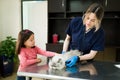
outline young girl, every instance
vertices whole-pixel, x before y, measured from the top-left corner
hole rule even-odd
[[[34,33],[32,31],[25,29],[27,30],[23,30],[19,32],[17,43],[16,48],[16,52],[18,55],[18,56],[20,63],[18,70],[18,71],[32,64],[41,62],[41,59],[37,59],[37,54],[43,55],[49,57],[55,56],[56,55],[60,55],[58,54],[57,53],[43,50],[40,48],[39,48],[36,46],[35,45]],[[25,80],[25,77],[23,76],[17,76],[17,80]],[[31,78],[28,79],[31,80]]]

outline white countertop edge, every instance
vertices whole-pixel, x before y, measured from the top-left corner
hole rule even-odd
[[[70,80],[89,80],[87,79],[75,78],[66,77],[62,76],[63,77],[59,76],[51,75],[41,74],[37,73],[39,74],[32,73],[22,72],[17,72],[17,75],[20,76],[32,77],[39,78],[52,79],[57,79]]]
[[[114,66],[120,69],[120,64],[115,64]]]

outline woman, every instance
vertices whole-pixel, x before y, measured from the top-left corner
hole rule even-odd
[[[103,18],[104,13],[104,9],[103,8],[100,4],[96,3],[95,3],[91,5],[90,5],[86,12],[85,13],[81,19],[81,17],[77,17],[71,20],[71,21],[66,31],[66,35],[67,33],[63,47],[63,51],[61,52],[65,52],[72,49],[73,50],[77,49],[78,50],[82,52],[83,54],[80,56],[74,56],[66,61],[66,66],[70,67],[76,64],[76,63],[79,59],[81,61],[86,60],[88,61],[93,60],[93,59],[99,50],[100,51],[104,50],[104,30],[99,26],[101,26],[101,22]]]

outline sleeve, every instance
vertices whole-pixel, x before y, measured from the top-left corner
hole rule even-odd
[[[25,67],[32,64],[37,63],[37,60],[35,59],[28,59],[24,51],[21,51],[19,55],[18,56],[20,63],[21,66],[24,67]]]
[[[105,38],[105,34],[103,29],[99,30],[99,31],[96,36],[96,40],[92,48],[92,50],[103,51],[104,50]]]
[[[36,46],[37,53],[43,55],[44,56],[51,57],[55,55],[55,52],[47,51],[40,48]]]
[[[67,35],[72,36],[72,31],[75,25],[76,27],[79,23],[80,25],[79,21],[82,22],[82,18],[80,17],[76,17],[72,19],[69,24],[65,32],[67,33],[65,34],[69,34]]]

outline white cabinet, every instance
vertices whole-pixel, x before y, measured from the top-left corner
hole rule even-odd
[[[45,43],[46,45],[47,41],[47,31],[48,33],[47,29],[48,31],[47,26],[48,26],[47,21],[48,21],[47,14],[48,13],[47,10],[48,12],[47,7],[47,1],[23,1],[23,5],[22,9],[23,13],[22,11],[23,15],[23,18],[22,16],[23,20],[22,23],[23,21],[23,29],[28,29],[32,30],[35,34],[35,39],[36,45],[42,48],[42,49],[46,49]]]

